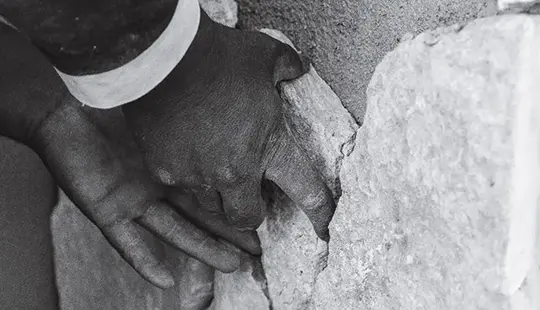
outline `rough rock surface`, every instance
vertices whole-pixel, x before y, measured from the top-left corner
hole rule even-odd
[[[320,275],[316,286],[314,305],[318,309],[538,309],[540,243],[535,241],[540,179],[539,151],[540,119],[539,91],[535,84],[540,80],[540,36],[540,17],[509,15],[475,21],[465,27],[457,26],[424,33],[402,44],[387,56],[377,68],[368,89],[368,109],[363,127],[359,130],[354,151],[343,163],[341,178],[343,194],[331,226],[328,266]]]
[[[266,28],[280,29],[295,42],[298,48],[313,60],[318,71],[324,80],[328,82],[347,108],[360,123],[363,117],[366,102],[365,91],[375,68],[384,56],[396,47],[401,37],[407,32],[417,34],[426,30],[496,14],[497,10],[496,0],[391,0],[387,1],[375,0],[366,1],[350,0],[334,1],[316,0],[285,1],[281,0],[238,0],[239,10],[239,27],[255,29]]]
[[[329,245],[317,238],[308,219],[291,201],[284,197],[275,202],[267,219],[258,230],[263,249],[262,263],[267,277],[270,296],[275,309],[310,309],[314,285],[320,272],[325,268]],[[358,128],[353,118],[344,107],[338,97],[319,76],[313,67],[309,73],[292,82],[286,83],[282,86],[282,97],[287,102],[286,109],[290,127],[295,139],[303,148],[322,174],[336,197],[340,195],[339,176],[342,160],[354,147],[354,139]],[[283,34],[274,30],[262,30],[266,33],[284,42],[289,41]]]
[[[504,11],[504,10],[521,11],[526,11],[532,9],[533,9],[534,6],[538,6],[540,3],[540,1],[536,0],[498,0],[498,9]]]
[[[201,6],[209,16],[211,18],[215,21],[227,26],[234,28],[238,21],[237,11],[238,13],[237,4],[234,0],[198,0]]]
[[[231,309],[238,310],[269,310],[271,305],[266,292],[266,280],[264,276],[260,259],[256,258],[251,258],[244,261],[239,270],[231,274],[225,274],[218,271],[215,272],[214,295],[214,300],[209,310],[227,310]]]

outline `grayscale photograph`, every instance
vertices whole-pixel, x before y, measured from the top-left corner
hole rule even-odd
[[[0,0],[0,310],[540,310],[540,0],[534,0],[118,0]]]

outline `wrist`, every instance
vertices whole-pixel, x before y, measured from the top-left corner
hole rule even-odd
[[[201,10],[200,20],[198,29],[193,41],[184,56],[178,64],[166,78],[150,92],[144,96],[144,100],[137,100],[122,107],[124,111],[128,115],[152,113],[156,111],[156,105],[164,105],[173,104],[178,101],[173,98],[180,90],[183,94],[196,93],[200,93],[200,87],[206,85],[210,85],[212,80],[217,76],[216,71],[222,67],[223,56],[225,52],[224,47],[223,31],[235,30],[221,25],[211,20],[205,12]]]
[[[221,45],[219,41],[219,33],[223,26],[211,20],[209,16],[201,9],[201,12],[197,32],[190,46],[181,60],[173,72],[187,77],[195,71],[201,71],[202,66],[205,70],[209,69],[208,63],[215,59],[217,53],[218,55]]]
[[[20,33],[8,26],[0,24],[0,40],[3,44],[0,50],[0,134],[27,145],[28,140],[33,136],[42,121],[61,106],[70,95],[56,75],[54,70],[47,61]]]
[[[168,25],[156,40],[146,49],[135,58],[122,66],[105,72],[80,76],[68,74],[57,69],[58,73],[72,94],[82,103],[95,108],[107,109],[119,106],[133,101],[147,94],[167,77],[179,63],[186,53],[198,33],[200,17],[202,13],[197,0],[180,0]]]

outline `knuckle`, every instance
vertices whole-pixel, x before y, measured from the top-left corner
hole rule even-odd
[[[301,199],[301,203],[304,205],[307,210],[315,210],[322,206],[329,205],[327,204],[333,203],[331,195],[330,195],[328,190],[323,188],[316,191],[311,192],[306,195]]]
[[[288,145],[287,133],[286,132],[284,123],[279,123],[276,129],[272,133],[269,137],[266,143],[263,162],[263,166],[267,167],[273,164],[276,165],[282,165],[286,159],[287,155],[290,151],[290,145]]]
[[[140,216],[146,215],[150,215],[151,216],[159,214],[159,210],[160,212],[158,205],[154,203],[155,204],[150,204],[146,209],[144,213]]]
[[[104,203],[99,203],[93,206],[91,214],[91,217],[99,227],[104,228],[111,227],[128,220],[134,217],[127,208],[122,208],[119,204],[112,202],[106,202]]]
[[[181,186],[192,187],[200,184],[200,178],[197,174],[193,172],[194,168],[193,167],[179,166],[168,164],[159,163],[155,161],[146,161],[146,165],[151,178],[156,182],[162,185],[169,186]]]
[[[176,183],[175,179],[174,179],[172,174],[169,170],[159,167],[156,168],[152,170],[152,174],[159,183],[169,186],[174,186]]]
[[[238,209],[228,210],[226,213],[227,218],[231,225],[242,231],[247,230],[253,230],[257,228],[264,221],[265,215],[263,211],[259,208],[250,207],[248,211],[246,208],[240,210]]]
[[[131,182],[116,187],[107,192],[103,197],[88,204],[86,210],[89,214],[92,220],[102,227],[106,227],[115,225],[120,222],[135,218],[143,214],[147,208],[147,202],[150,198],[144,187],[141,188],[138,184]]]

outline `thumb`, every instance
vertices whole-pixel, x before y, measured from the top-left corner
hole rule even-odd
[[[240,229],[248,229],[252,230],[257,228],[263,221],[266,215],[266,204],[262,198],[260,182],[246,181],[229,188],[223,189],[220,192],[222,199],[223,207],[226,216],[230,224]]]
[[[274,68],[274,83],[276,84],[283,81],[292,80],[299,77],[303,75],[309,71],[311,65],[311,61],[305,56],[298,53],[294,48],[287,44],[283,43],[279,43],[277,47],[277,57]],[[285,41],[287,41],[285,37],[278,36],[277,39],[282,39]]]
[[[184,269],[179,279],[180,298],[180,305],[179,309],[189,310],[206,309],[211,304],[213,297],[214,269],[211,267],[193,258],[189,258],[185,264]]]

